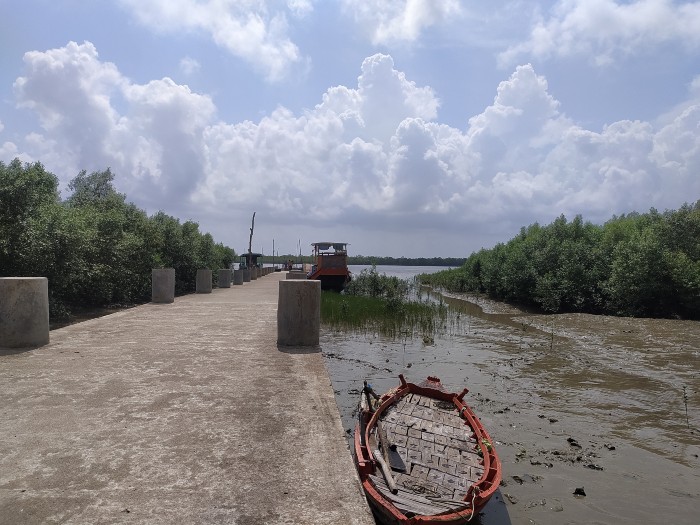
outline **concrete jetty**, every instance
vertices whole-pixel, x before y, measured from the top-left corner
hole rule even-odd
[[[263,524],[373,524],[347,446],[331,386],[319,348],[277,348],[276,315],[279,282],[285,273],[273,273],[246,285],[180,297],[170,304],[148,304],[53,331],[48,345],[30,350],[0,350],[0,524],[69,523],[210,524],[256,525]]]

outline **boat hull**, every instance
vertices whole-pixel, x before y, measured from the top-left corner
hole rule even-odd
[[[308,279],[319,280],[321,281],[321,290],[327,290],[341,292],[350,280],[350,275],[330,275],[318,273],[309,276]]]
[[[376,409],[372,408],[371,397],[364,388],[354,440],[354,458],[367,499],[375,515],[381,523],[396,525],[401,524],[463,524],[472,521],[498,487],[501,479],[501,465],[488,433],[469,407],[463,401],[466,389],[461,394],[447,392],[437,378],[430,377],[421,384],[409,383],[400,375],[401,385],[379,397]],[[398,461],[398,465],[386,466],[390,459]],[[397,453],[401,461],[396,460]]]

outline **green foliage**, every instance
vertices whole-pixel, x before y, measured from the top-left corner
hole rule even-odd
[[[399,278],[378,273],[375,265],[353,278],[342,294],[331,292],[323,292],[321,303],[321,317],[324,323],[347,329],[377,332],[389,337],[410,336],[418,335],[429,338],[435,334],[436,328],[446,316],[446,308],[442,305],[424,303],[411,300],[413,283]]]
[[[700,201],[692,205],[684,205],[679,210],[660,213],[653,209],[647,214],[634,213],[613,218],[602,226],[585,223],[579,215],[569,223],[563,215],[545,227],[535,224],[521,230],[520,234],[506,243],[472,254],[461,268],[419,277],[421,282],[453,291],[483,293],[497,299],[534,307],[551,312],[584,312],[623,315],[700,319]]]
[[[53,318],[65,316],[73,306],[88,307],[144,302],[149,299],[151,291],[151,272],[152,268],[173,267],[176,271],[176,293],[181,294],[194,291],[196,270],[200,268],[229,268],[235,257],[233,250],[215,242],[210,234],[202,234],[197,223],[189,221],[182,224],[176,219],[160,212],[151,217],[126,200],[125,196],[115,191],[113,184],[114,176],[109,169],[89,174],[82,170],[68,185],[72,193],[64,202],[59,199],[57,179],[38,163],[24,165],[16,158],[8,166],[0,162],[0,276],[44,276],[49,279],[50,313]]]
[[[350,296],[329,291],[323,291],[321,298],[321,321],[335,328],[366,332],[379,333],[385,336],[395,338],[402,336],[411,338],[415,336],[432,338],[441,322],[446,318],[447,310],[444,305],[430,304],[412,301],[400,301],[357,295]]]
[[[353,277],[353,280],[345,287],[345,295],[351,295],[385,299],[391,303],[405,299],[410,291],[410,284],[406,281],[394,276],[387,276],[384,274],[379,274],[375,265],[369,269],[365,269],[361,271],[359,275]]]

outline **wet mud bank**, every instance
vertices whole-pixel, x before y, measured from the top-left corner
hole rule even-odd
[[[700,322],[620,318],[586,315],[536,315],[482,299],[454,296],[441,298],[450,305],[450,314],[431,344],[407,334],[398,340],[386,340],[373,333],[346,333],[323,329],[321,343],[346,431],[353,429],[357,398],[363,379],[368,379],[379,393],[396,385],[399,372],[416,381],[435,374],[454,391],[466,386],[471,390],[466,399],[491,433],[503,464],[503,485],[481,515],[482,524],[627,524],[655,523],[696,524],[700,487]]]

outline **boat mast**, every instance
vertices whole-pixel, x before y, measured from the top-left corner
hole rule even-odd
[[[250,268],[252,263],[252,240],[254,228],[254,224],[255,216],[256,212],[254,212],[252,218],[252,224],[251,224],[249,241],[248,254],[247,267]]]

